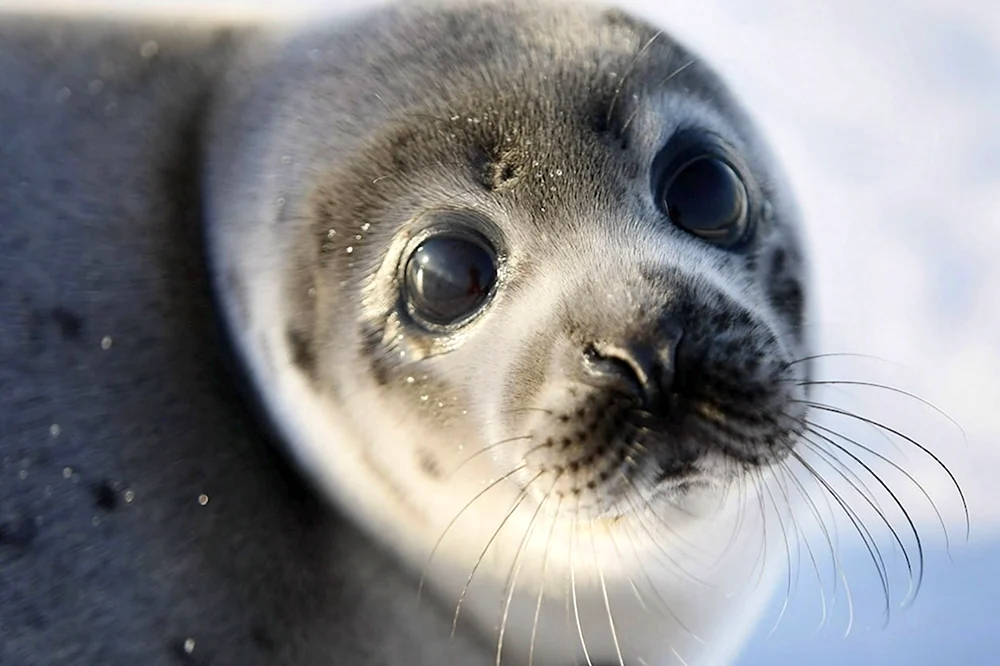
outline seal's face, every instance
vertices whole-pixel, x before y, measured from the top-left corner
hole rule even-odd
[[[356,283],[361,291],[353,337],[362,348],[366,374],[380,387],[385,412],[413,411],[452,441],[459,437],[467,454],[487,449],[495,471],[539,500],[555,496],[591,515],[620,516],[652,501],[675,501],[693,489],[722,488],[742,475],[781,460],[793,448],[804,417],[801,259],[793,221],[751,128],[712,74],[664,36],[612,17],[594,29],[600,36],[569,57],[545,54],[529,33],[496,37],[529,44],[523,66],[484,79],[476,62],[457,63],[444,100],[438,93],[395,112],[392,122],[323,186],[316,202],[325,283]],[[419,454],[431,470],[442,453],[426,446]],[[323,373],[357,372],[330,357]]]
[[[265,132],[240,131],[240,152],[218,150],[212,163],[235,178],[217,177],[215,205],[230,228],[217,227],[218,272],[234,293],[228,312],[265,401],[294,457],[349,513],[417,569],[435,555],[430,577],[442,598],[464,600],[482,627],[495,626],[502,607],[501,639],[539,656],[538,663],[572,663],[565,611],[571,587],[575,623],[592,657],[628,663],[662,654],[664,635],[674,650],[697,651],[695,630],[715,627],[734,602],[731,589],[754,580],[761,545],[781,530],[758,529],[767,509],[759,480],[792,453],[804,422],[808,351],[803,335],[803,266],[794,216],[748,120],[711,72],[668,37],[615,11],[514,1],[387,7],[341,30],[298,33],[253,79],[265,83],[219,127],[267,127]],[[609,617],[637,605],[644,607],[617,628]],[[647,614],[650,596],[671,600]],[[717,594],[711,600],[697,582],[708,580]],[[736,636],[741,625],[726,621],[727,634]]]

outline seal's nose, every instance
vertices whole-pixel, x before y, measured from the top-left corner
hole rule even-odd
[[[638,398],[646,409],[653,410],[671,390],[676,378],[676,354],[684,330],[675,320],[664,320],[658,327],[656,333],[652,336],[627,340],[620,344],[600,342],[589,345],[585,351],[583,364],[585,376],[594,384],[616,389]]]

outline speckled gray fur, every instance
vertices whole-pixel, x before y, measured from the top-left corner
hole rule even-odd
[[[450,625],[426,600],[418,615],[413,581],[351,526],[306,491],[267,444],[240,402],[222,360],[202,247],[199,153],[209,96],[240,43],[253,38],[247,31],[5,18],[0,26],[0,626],[0,665],[9,666],[443,664]],[[454,654],[465,664],[474,664],[467,639],[458,637]]]
[[[352,234],[361,219],[390,219],[398,202],[417,211],[432,188],[422,173],[454,169],[461,187],[501,197],[509,183],[525,183],[511,200],[536,213],[546,192],[531,190],[528,152],[499,144],[500,135],[539,139],[534,158],[572,160],[579,181],[611,174],[596,205],[572,189],[551,196],[555,225],[581,210],[619,211],[628,224],[630,188],[646,186],[646,157],[660,138],[647,132],[627,148],[633,90],[604,75],[625,72],[656,31],[617,12],[587,14],[601,32],[561,30],[567,12],[530,14],[525,2],[517,9],[421,16],[426,27],[415,36],[406,9],[342,32],[309,28],[289,41],[283,28],[5,17],[0,26],[0,666],[83,665],[270,665],[493,664],[495,645],[465,629],[451,642],[451,608],[426,594],[418,611],[414,575],[306,486],[266,435],[247,376],[233,369],[231,345],[216,313],[212,284],[227,294],[231,324],[252,318],[246,278],[217,257],[207,262],[203,228],[215,198],[281,196],[245,206],[272,206],[274,224],[286,224],[297,273],[286,280],[285,343],[299,372],[336,396],[336,362],[345,355],[365,357],[365,375],[389,383],[401,401],[418,389],[400,385],[408,369],[401,362],[379,362],[392,348],[378,284],[363,308],[348,288],[317,305],[315,288],[348,278],[367,283],[368,273],[343,260],[348,234],[324,242],[327,225]],[[780,189],[761,176],[767,204],[759,250],[742,259],[712,256],[719,272],[740,277],[787,337],[801,343],[802,260]],[[759,150],[745,116],[707,69],[698,62],[674,84],[692,100],[703,99],[755,157]],[[707,340],[727,326],[743,354],[763,356],[734,308],[721,324],[706,317],[699,335]],[[669,75],[687,60],[688,53],[663,38],[638,76]],[[482,107],[495,118],[457,131],[458,143],[434,143],[451,110],[472,116]],[[377,264],[395,227],[377,223],[351,259]],[[611,306],[564,317],[563,328],[616,327],[619,313]],[[490,69],[524,74],[524,86],[491,109],[489,97],[508,82]],[[516,241],[537,257],[536,231],[564,233],[542,215]],[[257,178],[287,135],[296,138],[288,164]],[[223,245],[257,221],[231,213],[224,217]],[[511,405],[531,402],[535,370],[510,389]],[[446,343],[411,341],[411,363],[440,353]],[[642,275],[636,293],[657,295],[670,280]],[[427,476],[441,478],[433,450],[415,452]],[[541,343],[516,363],[538,367],[551,341]],[[427,110],[428,122],[406,125],[409,107]],[[423,391],[451,388],[432,373]],[[326,161],[339,167],[319,178],[311,167]],[[634,81],[636,93],[660,93],[659,86]],[[326,94],[343,80],[353,94]],[[413,67],[412,79],[397,73],[399,61]],[[533,268],[525,261],[519,274],[529,284]],[[421,182],[407,199],[410,172]],[[453,163],[445,159],[455,144],[463,147]],[[508,114],[527,102],[524,119]],[[715,296],[699,286],[702,302]]]

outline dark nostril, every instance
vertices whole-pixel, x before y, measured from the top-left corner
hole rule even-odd
[[[635,344],[625,347],[606,345],[590,345],[584,352],[584,369],[589,377],[604,386],[617,389],[640,399],[648,406],[654,404],[664,392],[668,392],[673,381],[673,361],[672,352],[667,360],[655,347],[643,344]]]
[[[584,352],[584,371],[590,380],[603,386],[616,389],[640,399],[647,409],[654,409],[674,387],[676,368],[676,354],[684,331],[678,321],[671,318],[664,318],[659,324],[655,335],[640,341],[632,341],[622,345],[599,343],[588,345]]]
[[[589,345],[584,353],[584,369],[588,377],[604,386],[615,388],[621,391],[644,399],[648,382],[648,375],[644,368],[639,365],[625,354],[620,354],[603,346],[599,349],[594,345]]]

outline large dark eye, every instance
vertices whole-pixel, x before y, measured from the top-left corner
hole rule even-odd
[[[743,236],[747,221],[747,197],[744,185],[732,168],[722,160],[711,156],[702,156],[681,167],[666,187],[664,193],[664,202],[671,220],[680,227],[706,240],[728,245]]]
[[[497,263],[496,254],[485,241],[475,240],[467,235],[442,233],[430,237],[423,241],[408,258],[405,270],[405,292],[411,314],[426,323],[439,326],[450,326],[462,322],[478,312],[491,294],[497,275]]]
[[[751,221],[749,193],[738,166],[739,161],[731,159],[730,151],[718,140],[713,137],[681,135],[667,147],[660,159],[655,178],[659,203],[674,225],[706,241],[728,248],[734,247],[747,237]]]

